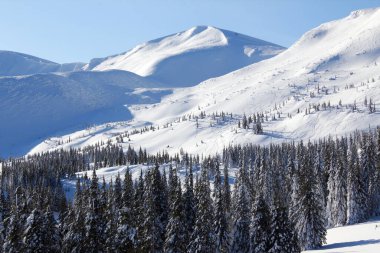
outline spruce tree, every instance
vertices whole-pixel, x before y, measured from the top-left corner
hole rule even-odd
[[[214,209],[215,213],[214,218],[215,219],[214,226],[215,235],[216,253],[225,253],[229,252],[230,243],[229,230],[227,213],[227,209],[225,200],[225,196],[223,193],[223,189],[221,175],[219,165],[217,165],[215,173],[214,190]]]
[[[46,249],[43,241],[45,230],[44,232],[43,227],[42,225],[44,221],[43,218],[41,211],[37,209],[34,209],[27,219],[24,232],[23,235],[23,241],[24,245],[23,252],[34,253],[34,252],[39,253],[44,253]]]
[[[305,148],[301,143],[299,147],[299,153],[300,167],[296,174],[298,184],[298,188],[295,189],[294,210],[292,210],[292,220],[298,233],[298,238],[301,249],[304,250],[314,249],[320,247],[326,240],[326,234],[325,219],[323,209],[321,202],[321,196],[318,196],[316,179],[313,168],[313,161],[312,157],[313,155],[309,150],[307,153]]]
[[[184,216],[184,206],[183,202],[181,186],[180,181],[175,184],[171,184],[171,188],[172,194],[172,199],[170,211],[169,220],[166,230],[166,238],[164,246],[164,252],[171,253],[177,253],[186,252],[186,228],[184,225],[185,221]],[[175,175],[174,178],[178,178]],[[174,186],[177,189],[173,189]]]
[[[61,236],[58,229],[58,225],[50,208],[50,206],[47,206],[46,211],[43,213],[42,218],[42,228],[43,234],[42,238],[43,252],[49,252],[53,253],[58,252],[56,253],[61,252]]]
[[[239,192],[236,194],[237,200],[235,204],[233,230],[231,248],[231,252],[236,253],[248,253],[250,248],[249,238],[250,234],[249,227],[250,220],[249,219],[248,203],[246,186],[244,184],[240,184],[238,189],[235,189]]]
[[[297,238],[293,224],[289,221],[288,214],[286,207],[282,204],[280,200],[275,201],[275,205],[272,210],[271,220],[270,227],[269,248],[268,253],[299,253],[300,251]]]
[[[146,175],[145,179],[144,201],[143,205],[144,209],[144,220],[142,226],[142,240],[141,244],[143,252],[162,252],[164,243],[165,229],[166,224],[164,223],[166,218],[165,215],[164,204],[165,200],[164,197],[161,173],[160,173],[158,164],[156,165],[153,170],[148,172]]]
[[[250,252],[259,253],[266,252],[269,250],[270,226],[271,218],[270,214],[269,209],[263,197],[260,194],[256,199],[253,206],[253,213],[250,225]]]
[[[207,171],[202,166],[201,177],[197,184],[198,184],[196,195],[197,202],[196,211],[196,219],[193,234],[192,232],[191,240],[188,251],[192,253],[211,252],[215,252],[215,237],[212,224],[213,224],[213,205],[212,200],[210,194],[210,187],[208,175]]]
[[[22,252],[24,249],[24,244],[22,239],[23,237],[22,232],[23,234],[23,228],[20,222],[20,218],[21,216],[19,211],[17,207],[13,206],[10,213],[9,217],[7,217],[4,221],[5,226],[6,226],[4,244],[2,246],[3,252],[15,253]]]
[[[185,238],[186,244],[187,246],[190,242],[191,236],[193,232],[195,221],[195,203],[193,187],[193,179],[192,166],[189,166],[189,170],[187,171],[186,169],[185,187],[183,195],[185,220],[184,222],[185,232]]]
[[[89,196],[84,220],[85,224],[85,234],[84,247],[87,252],[100,252],[104,250],[104,245],[105,243],[103,239],[105,225],[104,227],[104,223],[105,221],[102,212],[102,210],[99,199],[100,193],[98,184],[98,180],[95,169],[94,169],[90,187],[88,192]]]

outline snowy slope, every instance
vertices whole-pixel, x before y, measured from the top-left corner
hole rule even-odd
[[[347,252],[354,253],[378,253],[380,250],[380,218],[375,218],[365,223],[329,229],[327,232],[327,244],[318,250],[306,251],[304,252],[317,253],[343,253]]]
[[[264,41],[233,32],[209,26],[198,26],[185,31],[141,44],[130,50],[124,53],[100,59],[94,59],[84,68],[88,70],[96,70],[101,71],[113,69],[117,69],[130,71],[142,76],[148,76],[157,80],[169,86],[176,87],[194,85],[209,78],[219,76],[248,65],[271,57],[284,50],[283,47]]]
[[[142,93],[133,93],[136,87],[160,88],[160,84],[126,71],[109,71],[105,72],[75,72],[64,74],[41,74],[28,76],[10,77],[0,77],[0,156],[21,155],[38,143],[52,135],[68,133],[77,130],[82,129],[94,124],[100,124],[111,121],[129,120],[131,116],[130,112],[125,106],[129,104],[157,102],[162,94],[168,94],[165,90],[157,89],[148,94]]]
[[[324,24],[306,33],[291,48],[274,57],[233,72],[221,77],[208,80],[194,87],[175,90],[174,94],[166,96],[160,103],[152,105],[137,105],[130,107],[134,120],[124,125],[117,124],[98,127],[45,141],[30,152],[38,152],[61,147],[79,147],[110,139],[116,141],[116,136],[148,124],[160,126],[159,130],[134,135],[122,145],[145,146],[149,152],[155,152],[166,149],[171,153],[178,152],[181,148],[189,152],[208,154],[218,152],[225,146],[231,144],[253,142],[262,144],[303,139],[311,140],[323,137],[347,134],[357,129],[366,129],[380,124],[380,112],[370,113],[364,102],[365,98],[372,99],[377,104],[380,100],[380,8],[353,12],[346,18]],[[263,123],[265,134],[255,136],[251,130],[237,129],[237,122],[244,114],[249,115],[254,113],[263,113],[270,119]],[[208,116],[199,120],[199,128],[196,127],[196,121],[192,116],[198,116],[202,110],[209,114],[222,111],[233,114],[232,118],[228,117],[224,121],[219,117]],[[331,107],[317,111],[311,106],[330,102]],[[63,145],[57,143],[70,138],[70,142]],[[350,108],[356,103],[357,110]],[[271,119],[275,114],[276,120]]]
[[[29,55],[16,52],[8,51],[4,51],[0,50],[0,76],[10,76],[27,75],[40,73],[61,72],[67,72],[72,71],[79,70],[85,65],[82,63],[74,63],[60,64],[39,58]]]

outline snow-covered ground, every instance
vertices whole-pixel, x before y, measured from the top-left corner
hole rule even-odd
[[[131,104],[158,102],[161,96],[171,91],[154,88],[149,93],[143,92],[137,93],[133,90],[137,87],[161,87],[158,83],[126,71],[108,71],[106,72],[75,72],[63,74],[43,74],[13,77],[0,77],[0,156],[12,156],[23,155],[31,148],[50,136],[68,133],[89,127],[95,124],[100,124],[112,121],[130,120],[132,116],[130,112],[125,106]]]
[[[32,56],[14,52],[0,51],[0,157],[23,155],[34,146],[51,136],[62,135],[92,126],[110,122],[131,120],[133,116],[128,107],[134,105],[159,103],[162,96],[171,94],[176,87],[194,85],[210,77],[218,76],[258,61],[271,57],[284,50],[280,46],[240,34],[211,27],[195,27],[189,30],[142,44],[124,54],[104,59],[94,59],[85,69],[92,71],[61,72],[76,70],[84,66],[80,64],[66,64],[62,65]]]
[[[34,148],[31,153],[39,152],[57,148],[81,147],[110,139],[116,141],[117,136],[140,128],[145,125],[159,126],[159,130],[142,132],[123,139],[122,145],[142,146],[152,153],[165,149],[174,154],[182,149],[191,153],[211,154],[221,151],[224,146],[231,144],[252,142],[261,144],[297,140],[311,140],[328,136],[344,135],[358,129],[366,129],[380,125],[380,112],[370,113],[368,107],[364,105],[365,98],[379,104],[380,97],[380,8],[353,12],[347,18],[323,24],[306,33],[290,48],[276,56],[220,77],[207,80],[194,87],[177,89],[171,94],[164,97],[160,103],[130,106],[133,118],[130,122],[103,125],[64,136],[47,140]],[[263,113],[270,119],[263,123],[264,135],[255,135],[251,129],[237,129],[238,119],[255,113]],[[223,112],[234,114],[231,119],[227,116],[225,120],[210,115]],[[199,116],[203,110],[208,116],[198,121],[198,129],[195,116]],[[325,109],[321,108],[323,103],[331,105]],[[319,105],[319,110],[314,110],[313,105]],[[358,108],[353,110],[354,104]]]
[[[225,30],[210,26],[197,26],[184,31],[138,45],[134,48],[124,53],[104,58],[93,59],[84,69],[101,71],[113,69],[126,70],[137,74],[141,76],[147,76],[159,81],[170,87],[177,87],[192,86],[212,77],[220,76],[248,65],[274,56],[285,49],[281,46],[234,32]]]
[[[0,50],[0,76],[9,76],[28,75],[41,73],[60,72],[67,72],[79,70],[86,64],[83,63],[72,63],[60,64],[43,59],[33,56],[17,52],[7,51]]]
[[[376,253],[380,252],[380,218],[374,218],[367,222],[359,224],[328,229],[327,236],[327,244],[318,250],[304,251],[311,253]]]

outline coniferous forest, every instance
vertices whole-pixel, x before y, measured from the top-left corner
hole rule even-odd
[[[170,156],[166,153],[151,155],[141,148],[137,151],[132,148],[124,150],[116,144],[98,145],[76,150],[59,150],[27,157],[2,161],[0,213],[0,239],[3,252],[168,252],[172,253],[191,252],[224,252],[243,253],[254,252],[287,253],[320,247],[325,241],[327,228],[362,222],[380,213],[380,129],[358,132],[345,137],[323,139],[311,142],[290,142],[266,146],[242,145],[225,147],[222,154],[208,157],[192,156],[185,153]],[[139,178],[133,178],[129,170],[108,182],[96,175],[96,168],[135,164],[143,164],[150,168],[141,171]],[[76,192],[72,202],[67,199],[61,182],[63,178],[76,180]],[[77,178],[75,172],[93,170],[92,175]]]

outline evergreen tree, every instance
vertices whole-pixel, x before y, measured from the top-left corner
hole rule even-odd
[[[83,246],[85,238],[85,226],[83,217],[85,216],[84,209],[84,203],[82,203],[83,198],[80,180],[78,178],[77,182],[73,208],[70,208],[64,220],[64,226],[62,230],[63,234],[62,243],[62,252],[68,253],[75,252],[83,252]]]
[[[290,252],[295,253],[301,252],[298,244],[298,240],[293,226],[288,217],[288,214],[285,206],[281,203],[278,199],[275,203],[275,206],[272,211],[272,218],[270,226],[269,248],[268,253],[286,253]]]
[[[186,244],[187,246],[190,242],[191,236],[192,235],[195,222],[195,202],[193,188],[193,179],[192,166],[193,165],[189,166],[189,170],[186,174],[185,183],[185,187],[183,195],[185,220],[184,222],[185,232],[185,238]]]
[[[127,205],[125,204],[118,212],[118,216],[115,215],[111,218],[116,219],[116,224],[114,224],[115,228],[110,228],[109,231],[110,234],[109,237],[115,237],[110,247],[117,252],[134,252],[135,247],[137,242],[136,241],[136,229],[132,225],[132,211],[129,205],[132,204],[127,201]],[[126,193],[124,190],[124,193],[129,195],[131,193]],[[112,236],[111,233],[115,233]],[[112,216],[112,213],[109,214]]]
[[[164,251],[168,253],[177,253],[186,252],[186,228],[184,225],[185,220],[184,217],[184,207],[183,203],[181,185],[179,180],[177,183],[172,182],[171,187],[172,194],[176,194],[172,197],[172,201],[170,210],[170,218],[167,226],[166,233],[166,239],[164,247]],[[178,178],[175,175],[174,178]],[[177,189],[173,189],[174,186]]]
[[[145,212],[143,224],[142,225],[143,229],[142,233],[143,237],[142,246],[142,250],[145,252],[162,252],[164,243],[165,228],[166,224],[164,223],[166,218],[165,215],[166,210],[164,210],[164,204],[165,200],[164,197],[161,173],[160,173],[158,164],[155,168],[146,175],[144,198],[144,212]]]
[[[270,228],[270,223],[271,219],[269,209],[263,197],[260,194],[254,202],[253,213],[250,228],[251,229],[250,234],[250,252],[259,253],[268,252],[269,248]]]
[[[229,252],[230,243],[229,232],[226,203],[225,200],[225,196],[223,193],[223,189],[220,170],[217,164],[216,169],[214,185],[214,209],[215,213],[214,218],[215,219],[214,226],[215,233],[216,253],[225,253]]]
[[[43,241],[45,232],[42,225],[44,221],[43,218],[42,214],[38,209],[34,209],[27,219],[27,221],[23,235],[23,241],[24,245],[23,252],[38,253],[44,253],[46,249]]]
[[[188,251],[192,253],[211,252],[215,252],[215,237],[212,224],[213,224],[213,211],[212,200],[210,194],[210,188],[208,175],[206,170],[202,166],[201,178],[199,179],[196,194],[197,203],[196,204],[196,219],[193,233],[192,234],[191,241],[189,246]]]
[[[250,248],[249,236],[250,236],[249,226],[250,224],[248,207],[247,192],[244,182],[239,184],[239,188],[236,189],[237,193],[236,194],[236,200],[234,213],[233,232],[232,239],[231,252],[236,253],[248,253]],[[241,174],[242,169],[240,169],[239,181],[242,179]]]
[[[4,221],[6,228],[6,234],[5,238],[4,243],[2,246],[3,252],[16,253],[21,252],[24,250],[24,246],[22,238],[23,228],[21,224],[20,223],[20,215],[19,211],[16,206],[13,206],[9,217],[7,217]]]
[[[355,143],[351,142],[350,153],[349,167],[348,171],[347,196],[347,224],[354,224],[365,221],[367,216],[368,205],[368,196],[366,193],[363,176],[360,163],[360,154],[361,150],[358,150]]]
[[[305,149],[301,142],[299,147],[300,167],[296,174],[297,180],[299,185],[298,189],[295,189],[295,204],[294,206],[296,209],[292,211],[292,220],[298,233],[298,238],[300,246],[302,250],[314,249],[320,247],[326,240],[326,234],[325,219],[323,215],[323,208],[320,201],[321,197],[316,193],[317,186],[313,166],[312,154],[310,152],[305,152]]]
[[[49,205],[46,209],[46,210],[42,216],[42,228],[43,234],[42,238],[43,252],[49,252],[53,253],[56,252],[60,252],[61,246],[61,236],[58,229],[58,225],[50,208],[50,206]]]
[[[103,251],[104,247],[104,243],[103,238],[105,225],[104,224],[105,221],[102,212],[102,210],[99,199],[100,193],[98,184],[98,180],[95,169],[94,169],[90,187],[89,190],[88,204],[87,205],[85,219],[85,233],[84,248],[86,252],[99,252]]]
[[[118,214],[116,224],[116,229],[117,229],[114,242],[114,246],[117,252],[134,252],[135,248],[137,245],[137,233],[136,229],[133,225],[133,197],[134,193],[132,177],[128,168],[125,173],[123,188],[122,199],[122,203],[123,205]]]

